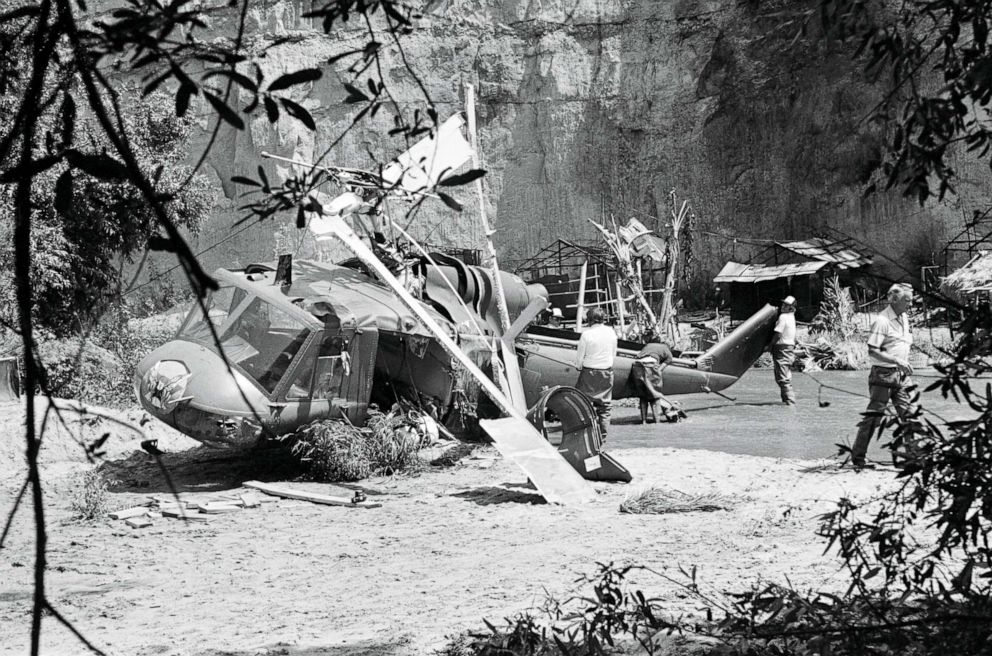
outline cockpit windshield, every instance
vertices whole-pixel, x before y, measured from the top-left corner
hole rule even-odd
[[[214,327],[225,355],[229,361],[251,377],[268,392],[272,393],[311,332],[304,324],[287,313],[238,287],[223,287],[210,295],[206,302],[208,323],[199,304],[195,304],[178,337],[213,348],[215,344],[209,323]]]

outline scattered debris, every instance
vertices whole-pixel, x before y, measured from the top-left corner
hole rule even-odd
[[[659,514],[689,512],[704,512],[720,510],[728,510],[733,507],[734,499],[718,493],[709,493],[694,495],[687,494],[677,490],[653,487],[627,497],[620,504],[620,513],[643,514]]]
[[[113,512],[109,514],[110,518],[115,519],[125,519],[147,515],[149,511],[148,505],[142,505]]]
[[[237,512],[245,508],[259,508],[263,503],[276,502],[276,498],[261,498],[252,491],[233,492],[228,494],[220,494],[207,496],[201,495],[154,495],[145,504],[115,511],[108,515],[111,519],[124,520],[132,527],[139,528],[151,525],[153,520],[165,518],[201,522],[209,522],[211,515]]]
[[[151,518],[144,516],[133,516],[135,517],[130,517],[125,520],[125,523],[133,528],[142,528],[153,525]]]
[[[279,487],[255,481],[244,482],[244,487],[256,489],[266,494],[285,498],[302,500],[320,504],[365,508],[374,508],[381,507],[380,503],[359,500],[358,492],[354,498],[331,496]]]

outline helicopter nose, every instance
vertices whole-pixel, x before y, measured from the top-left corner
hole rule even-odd
[[[170,423],[167,418],[182,408],[193,408],[223,417],[237,417],[256,416],[266,407],[267,399],[244,375],[229,367],[220,355],[200,345],[183,341],[172,341],[160,347],[145,357],[137,366],[135,372],[135,387],[138,398],[147,411]]]

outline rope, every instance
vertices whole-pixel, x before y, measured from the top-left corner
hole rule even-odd
[[[810,373],[803,371],[798,372],[799,373],[807,376],[818,384],[817,396],[818,406],[824,408],[829,406],[831,402],[822,400],[822,390],[827,389],[870,400],[870,396],[860,392],[856,392],[825,383],[821,381]],[[914,404],[922,411],[931,415],[945,424],[949,422],[940,415],[918,403]]]

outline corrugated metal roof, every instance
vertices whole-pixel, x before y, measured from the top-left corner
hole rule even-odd
[[[812,275],[828,264],[824,261],[814,261],[792,264],[769,266],[744,264],[733,262],[728,262],[714,279],[715,282],[743,282],[754,283],[786,277]]]
[[[811,238],[806,240],[787,242],[776,242],[778,246],[784,248],[804,257],[819,261],[835,264],[841,268],[858,268],[872,263],[872,258],[857,252],[841,243],[821,238]]]

